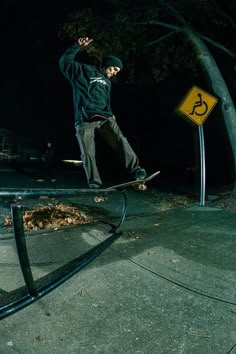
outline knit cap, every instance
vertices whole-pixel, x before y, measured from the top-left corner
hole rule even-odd
[[[103,58],[101,65],[101,67],[106,67],[104,68],[111,66],[117,67],[121,69],[123,68],[123,64],[121,60],[118,57],[114,56],[110,56],[112,55],[108,56],[107,56]]]

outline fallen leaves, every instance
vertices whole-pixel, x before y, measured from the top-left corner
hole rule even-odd
[[[220,196],[218,200],[211,202],[212,206],[223,209],[232,211],[236,211],[236,198],[229,193],[228,195],[224,195]]]
[[[78,209],[80,208],[69,206],[61,203],[54,205],[55,204],[42,205],[32,210],[28,210],[23,212],[23,218],[24,230],[29,231],[43,229],[57,229],[62,226],[71,225],[85,224],[90,222],[94,219],[83,210]],[[11,218],[7,216],[4,220],[4,226],[8,227],[12,226]]]
[[[187,195],[181,195],[169,193],[159,193],[156,197],[158,200],[159,207],[161,211],[164,211],[173,208],[183,206],[187,206],[194,203],[195,202],[195,198]]]

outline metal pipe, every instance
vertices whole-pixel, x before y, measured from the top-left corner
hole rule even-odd
[[[74,196],[80,194],[92,194],[105,193],[117,191],[118,190],[113,189],[109,190],[105,189],[53,189],[49,188],[41,189],[37,188],[33,189],[15,188],[7,188],[9,189],[4,188],[0,188],[0,197],[11,197],[11,196],[15,197],[19,196],[24,197],[29,197],[46,196],[44,195],[51,196],[69,196],[73,195]]]
[[[51,281],[46,285],[37,289],[37,296],[33,296],[29,294],[27,294],[9,304],[6,305],[0,308],[0,320],[10,315],[11,315],[38,300],[50,292],[70,278],[77,273],[88,264],[92,261],[111,245],[114,241],[120,237],[122,233],[114,232],[110,237],[84,254],[69,263],[65,265],[60,269],[64,270],[64,274],[58,277]]]
[[[118,230],[123,223],[126,215],[127,207],[127,194],[125,190],[123,190],[121,191],[123,198],[123,203],[121,215],[120,220],[118,224],[115,229]]]
[[[203,127],[201,124],[199,127],[199,131],[200,149],[200,155],[201,173],[201,183],[200,200],[200,206],[204,206],[205,204],[205,151],[204,136]]]
[[[123,224],[127,209],[127,196],[125,190],[122,190],[123,202],[119,223],[114,227],[112,235],[107,239],[84,254],[60,268],[59,270],[64,271],[63,274],[52,280],[47,285],[37,288],[32,275],[27,249],[24,230],[22,211],[22,205],[12,205],[11,208],[14,232],[15,236],[18,256],[22,272],[28,292],[28,294],[24,295],[8,304],[0,307],[0,320],[24,308],[44,296],[64,282],[81,270],[85,266],[92,261],[113,243],[117,239],[121,236],[122,232],[117,232],[118,228]],[[28,196],[42,195],[39,193],[45,192],[45,190],[38,190],[35,195],[35,190],[24,190]],[[22,195],[22,192],[18,190],[14,190],[13,195]],[[75,195],[74,190],[69,190],[70,195]],[[69,191],[67,190],[62,190],[63,195]],[[105,190],[99,190],[99,192],[103,191],[106,193],[109,191]],[[76,194],[82,191],[80,190],[76,190]],[[110,193],[118,190],[109,190]],[[57,189],[54,193],[59,191]],[[82,193],[86,191],[83,189]],[[58,195],[57,193],[52,195]]]
[[[22,206],[18,205],[12,205],[11,208],[12,219],[14,232],[15,236],[17,251],[18,256],[22,273],[25,281],[26,286],[31,296],[37,296],[37,291],[35,287],[33,278],[30,265],[27,249],[24,230],[22,212]]]

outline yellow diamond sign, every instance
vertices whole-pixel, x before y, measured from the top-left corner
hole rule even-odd
[[[195,123],[198,125],[202,125],[209,115],[218,101],[218,99],[196,86],[193,86],[187,94],[181,103],[178,108],[178,111],[183,114],[189,118]]]

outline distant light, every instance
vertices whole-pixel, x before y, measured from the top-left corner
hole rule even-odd
[[[62,160],[62,162],[76,165],[81,165],[84,163],[80,160]]]

